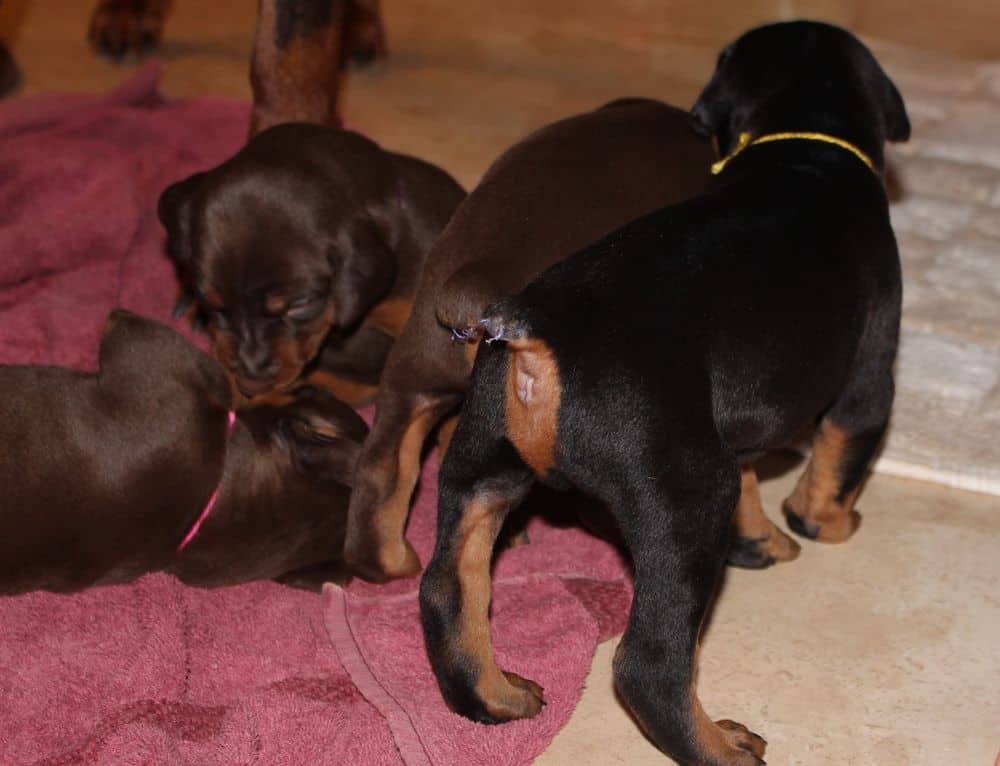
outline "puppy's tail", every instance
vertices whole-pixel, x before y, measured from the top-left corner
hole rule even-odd
[[[499,340],[509,342],[515,342],[527,338],[531,333],[530,324],[524,315],[514,297],[508,297],[495,302],[488,307],[477,323],[477,328],[487,343]]]
[[[483,334],[485,328],[482,321],[508,302],[495,300],[497,295],[513,294],[519,290],[524,279],[519,280],[519,275],[503,268],[501,263],[469,263],[454,272],[441,287],[435,309],[437,320],[444,327],[450,329],[456,340],[476,340]]]

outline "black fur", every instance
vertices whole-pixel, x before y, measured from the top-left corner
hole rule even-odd
[[[519,293],[486,311],[487,331],[501,341],[527,337],[549,349],[558,366],[560,393],[553,468],[542,479],[558,476],[609,504],[634,559],[636,588],[630,620],[613,668],[618,689],[651,740],[681,764],[762,764],[763,742],[741,727],[725,724],[713,730],[694,694],[695,656],[701,624],[728,551],[730,519],[740,495],[740,463],[789,440],[819,418],[846,434],[848,445],[837,469],[838,497],[848,497],[861,479],[887,421],[893,395],[892,366],[897,346],[901,292],[899,261],[881,178],[847,150],[824,142],[789,140],[750,147],[734,158],[702,196],[640,218],[545,271]],[[723,52],[716,73],[693,109],[694,123],[715,135],[727,152],[741,132],[816,131],[847,139],[869,155],[881,173],[884,141],[906,138],[910,127],[898,92],[865,47],[843,29],[798,21],[752,30]],[[452,547],[469,497],[486,490],[519,496],[534,477],[523,461],[502,452],[509,439],[502,413],[508,371],[519,341],[481,346],[463,416],[441,469],[438,546],[426,572],[422,600],[432,663],[452,704],[469,690],[454,691],[453,651],[441,649],[447,615],[434,601],[456,575]]]

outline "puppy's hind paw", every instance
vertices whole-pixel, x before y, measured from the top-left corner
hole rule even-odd
[[[741,724],[727,719],[715,721],[716,726],[721,730],[728,744],[739,751],[744,751],[733,763],[743,765],[765,766],[763,758],[767,743],[764,739]]]
[[[500,690],[500,684],[494,684],[493,692],[488,701],[482,701],[482,711],[470,717],[482,723],[497,724],[536,716],[546,704],[542,687],[535,682],[510,672],[501,671],[506,682]]]

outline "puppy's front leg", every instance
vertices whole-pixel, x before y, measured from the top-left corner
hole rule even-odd
[[[503,435],[503,402],[493,400],[502,395],[503,386],[480,386],[467,401],[440,472],[437,547],[421,581],[420,598],[423,627],[428,654],[443,695],[451,710],[481,723],[495,723],[534,716],[544,704],[542,689],[532,681],[500,670],[495,659],[488,620],[491,595],[490,565],[495,541],[509,510],[519,503],[533,482],[533,474]],[[500,366],[504,367],[502,353],[486,350]]]
[[[733,521],[733,539],[728,558],[729,565],[753,569],[766,568],[779,561],[791,561],[800,554],[800,546],[768,519],[763,510],[755,467],[748,463],[741,466],[741,491]]]

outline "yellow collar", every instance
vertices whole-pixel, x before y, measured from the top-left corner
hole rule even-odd
[[[714,163],[710,168],[713,175],[719,174],[731,159],[750,146],[776,141],[796,139],[818,141],[836,145],[852,153],[866,165],[872,172],[876,172],[874,164],[868,155],[852,144],[845,140],[827,134],[815,132],[787,132],[767,134],[751,140],[750,132],[742,132],[739,137],[736,147],[726,156]]]

